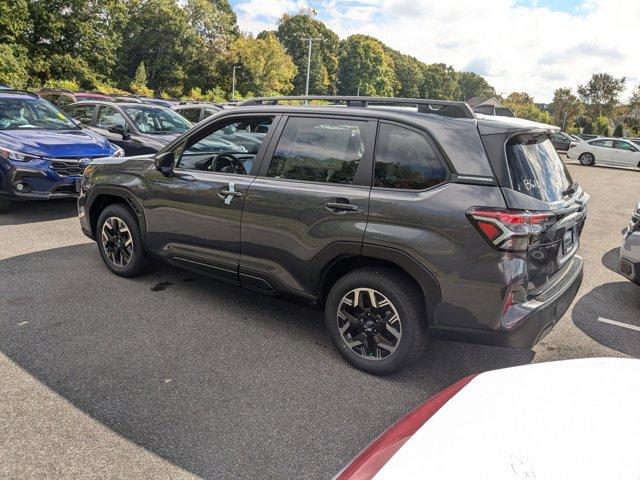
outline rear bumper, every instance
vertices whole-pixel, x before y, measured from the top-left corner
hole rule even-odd
[[[562,279],[534,299],[513,307],[518,309],[521,316],[513,328],[496,330],[463,328],[464,327],[432,326],[431,329],[434,337],[438,338],[490,345],[529,348],[535,345],[548,333],[567,310],[575,297],[582,282],[583,274],[583,259],[577,255],[572,258],[563,275]]]

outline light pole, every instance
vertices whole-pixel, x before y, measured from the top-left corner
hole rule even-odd
[[[232,78],[232,95],[231,100],[234,101],[235,99],[236,78],[236,69],[241,69],[242,67],[238,65],[234,65],[233,67]]]
[[[313,41],[323,41],[323,37],[312,37],[303,37],[303,41],[304,40],[308,42],[308,53],[306,79],[305,96],[309,96],[310,67],[311,65],[311,59],[312,45]]]

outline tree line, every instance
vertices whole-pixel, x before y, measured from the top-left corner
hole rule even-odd
[[[233,66],[237,74],[237,98],[289,94],[296,95],[305,93],[307,72],[308,38],[313,38],[309,84],[309,94],[371,95],[463,100],[478,96],[497,96],[495,90],[483,77],[472,72],[461,72],[443,63],[428,64],[390,48],[376,38],[357,34],[342,40],[308,9],[280,18],[276,29],[253,36],[240,31],[234,11],[226,0],[0,0],[0,83],[17,88],[39,89],[44,87],[95,90],[107,93],[125,91],[168,98],[207,99],[221,101],[230,98]],[[520,117],[561,125],[570,130],[603,130],[612,126],[612,119],[621,116],[619,101],[625,80],[599,73],[573,94],[570,88],[556,90],[552,104],[541,107],[529,94],[515,92],[502,100]],[[625,127],[638,129],[638,121],[626,120]]]

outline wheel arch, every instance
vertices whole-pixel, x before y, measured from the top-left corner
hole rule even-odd
[[[138,221],[143,238],[146,236],[146,224],[144,218],[144,212],[141,205],[131,196],[127,190],[115,187],[96,187],[91,193],[91,195],[87,202],[86,209],[88,213],[91,231],[95,239],[97,221],[101,212],[108,206],[114,204],[121,204],[127,207]]]
[[[329,292],[338,279],[350,271],[359,268],[376,266],[391,269],[405,276],[418,286],[423,295],[425,309],[429,325],[435,323],[435,310],[441,299],[441,293],[439,285],[434,275],[411,256],[404,252],[394,248],[371,245],[364,245],[360,254],[345,254],[334,257],[317,276],[315,290],[319,305],[323,305]]]

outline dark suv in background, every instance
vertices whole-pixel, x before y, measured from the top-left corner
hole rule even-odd
[[[106,138],[112,143],[122,148],[127,156],[153,153],[157,152],[191,127],[191,123],[172,109],[156,105],[137,103],[121,103],[110,101],[83,101],[66,106],[63,111],[82,125]]]
[[[281,104],[301,97],[253,99],[200,123],[154,156],[94,161],[86,170],[80,187],[79,214],[83,233],[96,240],[104,262],[115,274],[128,277],[142,273],[150,254],[160,256],[172,264],[264,293],[294,295],[324,307],[327,329],[337,350],[356,367],[378,375],[393,372],[419,357],[426,347],[427,334],[496,345],[531,347],[561,318],[576,294],[582,278],[582,260],[576,253],[585,220],[587,194],[573,181],[549,140],[558,128],[513,118],[475,114],[466,103],[425,100],[364,97],[302,97],[331,105],[299,106]],[[230,144],[264,130],[259,148],[250,153],[241,143],[224,151],[214,148],[222,135]]]

